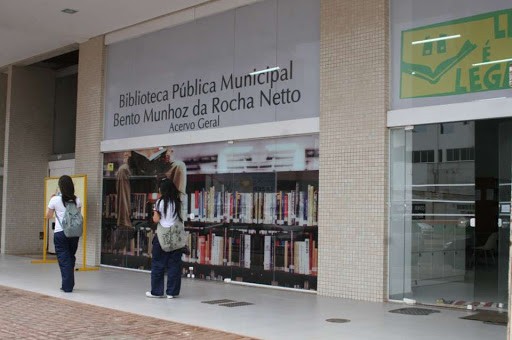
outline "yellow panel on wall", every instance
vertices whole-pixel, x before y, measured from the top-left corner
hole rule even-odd
[[[73,181],[75,189],[75,195],[79,198],[82,203],[82,212],[85,220],[86,203],[87,199],[86,194],[86,175],[74,175],[69,177],[71,177]],[[59,193],[59,189],[58,184],[59,177],[46,177],[45,180],[45,196],[44,213],[45,217],[48,204],[52,196]]]
[[[413,29],[402,31],[401,79],[401,98],[411,98],[453,95],[509,88],[509,66],[512,62],[512,9],[508,9]]]

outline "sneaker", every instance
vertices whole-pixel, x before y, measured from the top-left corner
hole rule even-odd
[[[167,295],[167,297],[166,295],[167,299],[172,299],[175,297],[171,295]]]
[[[145,295],[147,296],[145,297],[154,298],[162,298],[165,296],[161,295],[163,296],[154,295],[149,291],[147,291]]]

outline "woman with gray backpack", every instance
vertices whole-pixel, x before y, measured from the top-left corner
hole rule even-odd
[[[146,292],[146,296],[152,298],[162,298],[166,297],[169,299],[175,298],[179,295],[181,286],[181,278],[182,254],[187,252],[186,247],[187,235],[184,229],[183,220],[181,216],[181,208],[182,204],[181,200],[180,193],[172,181],[164,177],[160,182],[159,189],[161,197],[156,201],[153,216],[153,222],[157,224],[156,236],[153,238],[152,245],[151,290]],[[167,271],[167,283],[164,296],[164,289],[165,271]]]
[[[59,194],[52,196],[48,205],[47,216],[48,219],[53,218],[54,214],[56,218],[55,222],[54,239],[55,249],[61,273],[62,282],[60,290],[68,293],[72,292],[75,284],[74,279],[75,263],[76,259],[75,255],[78,247],[79,238],[82,234],[82,227],[83,219],[80,212],[81,202],[79,198],[74,195],[75,190],[73,182],[70,176],[64,175],[59,178],[58,184],[60,192]]]

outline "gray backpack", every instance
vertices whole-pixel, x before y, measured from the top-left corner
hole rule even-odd
[[[56,216],[63,229],[64,233],[66,237],[81,237],[83,232],[83,217],[80,211],[77,206],[74,202],[70,201],[71,202],[67,202],[66,207],[64,214],[63,220],[61,222],[56,213]]]

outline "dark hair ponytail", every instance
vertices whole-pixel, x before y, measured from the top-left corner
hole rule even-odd
[[[64,205],[65,206],[67,202],[71,201],[76,204],[76,197],[74,193],[75,191],[73,182],[70,176],[66,175],[64,175],[59,178],[58,184],[61,194],[61,198]]]
[[[168,207],[172,201],[174,207],[174,217],[178,218],[181,221],[183,221],[181,214],[181,208],[182,204],[180,194],[176,187],[172,181],[166,178],[161,180],[159,188],[161,196],[159,202],[163,201],[164,205],[163,210],[163,214],[166,215],[167,213]]]

